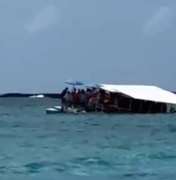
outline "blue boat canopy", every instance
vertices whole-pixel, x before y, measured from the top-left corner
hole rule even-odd
[[[80,81],[71,80],[67,80],[66,82],[65,80],[65,83],[70,85],[77,86],[84,85],[84,83]]]

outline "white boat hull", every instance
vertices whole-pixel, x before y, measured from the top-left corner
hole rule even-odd
[[[54,109],[61,110],[62,107],[60,106],[54,106]]]
[[[83,114],[87,112],[84,111],[78,111],[75,109],[69,108],[65,111],[63,112],[61,108],[61,106],[55,106],[52,108],[47,108],[46,111],[47,114],[57,114],[61,113],[72,114]]]
[[[61,106],[56,106],[52,108],[47,108],[46,111],[47,114],[56,114],[61,113]]]
[[[44,95],[42,94],[40,95],[35,95],[29,97],[31,98],[44,98]]]

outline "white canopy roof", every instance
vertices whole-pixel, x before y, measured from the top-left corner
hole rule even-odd
[[[114,92],[121,93],[135,99],[151,101],[165,103],[172,104],[176,104],[176,94],[175,94],[171,92],[160,88],[156,86],[146,85],[118,85],[102,84],[98,84],[102,87],[100,88],[110,92]]]

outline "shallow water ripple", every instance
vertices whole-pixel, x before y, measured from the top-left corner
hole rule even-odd
[[[115,179],[128,180],[134,179],[137,180],[173,180],[176,176],[176,172],[174,167],[176,167],[176,145],[175,141],[176,133],[176,123],[174,115],[125,115],[112,116],[104,115],[83,115],[79,116],[63,115],[53,115],[49,116],[44,113],[47,106],[46,100],[41,100],[35,102],[31,101],[18,100],[17,104],[10,102],[4,102],[1,108],[0,117],[0,179],[5,180],[13,179],[14,180],[26,180],[30,179],[43,180],[64,180],[91,179],[95,180],[100,179],[104,180],[108,179],[117,180]]]

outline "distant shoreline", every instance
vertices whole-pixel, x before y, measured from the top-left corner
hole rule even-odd
[[[1,94],[0,97],[1,98],[29,98],[33,96],[44,95],[45,98],[55,98],[59,99],[61,98],[61,94],[59,93],[3,93],[5,94]],[[173,92],[175,95],[176,93],[176,91],[170,91]]]
[[[3,93],[5,94],[2,94],[1,93],[0,98],[25,98],[23,97],[29,98],[33,96],[44,95],[45,99],[46,97],[51,98],[58,98],[58,100],[61,96],[58,92],[57,94],[55,93],[38,93],[34,94],[30,93]]]
[[[0,94],[0,98],[29,98],[33,96],[44,95],[45,98],[50,98],[59,99],[61,98],[61,94],[59,93],[3,93],[5,94]],[[173,92],[175,95],[176,93],[176,91],[170,91]]]

